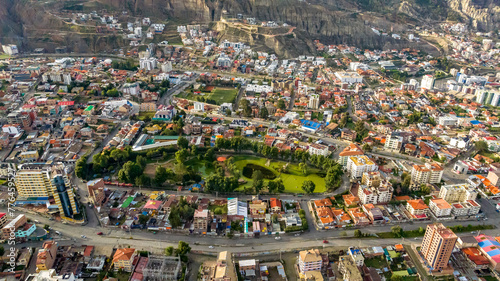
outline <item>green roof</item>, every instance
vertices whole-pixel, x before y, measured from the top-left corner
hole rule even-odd
[[[86,111],[90,111],[95,107],[93,105],[89,105],[85,110]]]
[[[125,208],[129,207],[131,203],[134,199],[135,198],[131,196],[127,198],[123,203],[121,207],[121,208]]]

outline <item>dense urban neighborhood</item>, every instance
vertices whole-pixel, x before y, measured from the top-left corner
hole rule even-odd
[[[409,44],[413,47],[374,49],[314,40],[311,46],[315,55],[285,56],[239,41],[222,40],[214,26],[203,24],[167,24],[148,17],[132,18],[124,12],[120,15],[106,11],[79,12],[67,10],[54,16],[64,20],[70,29],[119,36],[128,45],[111,53],[77,54],[62,46],[49,50],[2,43],[0,58],[0,163],[0,280],[61,281],[155,281],[178,280],[228,281],[251,280],[347,280],[351,281],[444,280],[500,280],[500,43],[498,30],[486,32],[464,23],[447,21],[433,27],[415,25],[402,32],[370,26],[371,35]],[[295,36],[296,27],[280,21],[263,21],[239,14],[223,23],[237,29],[259,30],[262,36]],[[430,44],[436,53],[417,47],[423,43]]]

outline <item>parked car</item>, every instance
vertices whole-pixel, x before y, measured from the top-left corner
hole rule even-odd
[[[279,237],[275,237],[275,240],[280,240],[282,238],[278,236]]]
[[[207,248],[211,249],[214,249],[214,246],[210,246]]]
[[[97,235],[103,235],[103,232],[98,232]]]
[[[326,243],[330,243],[326,240],[323,240],[323,243],[328,244]]]

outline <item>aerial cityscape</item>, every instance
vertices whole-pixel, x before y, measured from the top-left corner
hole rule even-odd
[[[500,280],[500,3],[496,0],[389,0],[322,1],[316,0],[205,0],[0,0],[0,281],[299,281]]]

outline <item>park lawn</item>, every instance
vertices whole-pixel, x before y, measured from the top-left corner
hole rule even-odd
[[[6,59],[10,58],[10,55],[3,53],[4,54],[0,54],[0,59]]]
[[[234,100],[238,92],[238,89],[232,88],[215,88],[212,92],[209,98],[215,100],[215,102],[219,105],[223,103],[232,103]]]
[[[409,274],[407,270],[401,270],[399,271],[393,271],[392,274],[398,276],[408,276]]]
[[[324,179],[317,174],[320,170],[313,168],[308,168],[308,176],[304,176],[296,164],[289,164],[289,174],[281,174],[276,169],[286,164],[286,162],[280,161],[271,161],[269,166],[265,166],[268,160],[265,158],[250,156],[234,156],[234,162],[240,171],[243,171],[243,167],[249,164],[254,164],[262,166],[272,171],[276,176],[281,178],[285,186],[285,192],[294,193],[303,193],[301,187],[303,182],[307,180],[313,181],[316,185],[315,193],[321,193],[326,191]],[[248,182],[239,189],[252,186],[252,179],[246,177],[242,175],[240,176]],[[265,180],[266,183],[269,180]]]

